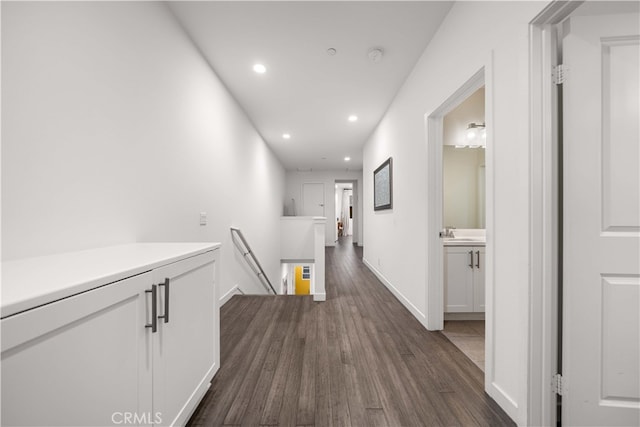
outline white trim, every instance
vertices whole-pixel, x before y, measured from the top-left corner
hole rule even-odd
[[[443,246],[441,240],[438,236],[443,223],[442,165],[443,151],[443,119],[447,112],[442,111],[436,111],[432,116],[425,115],[427,142],[427,200],[433,201],[427,206],[426,266],[427,287],[426,294],[426,304],[428,316],[426,324],[426,329],[434,331],[443,329],[444,325]]]
[[[220,308],[221,307],[225,304],[235,295],[244,295],[244,292],[240,289],[238,285],[234,285],[232,288],[219,299],[220,304]]]
[[[412,314],[417,319],[419,320],[422,325],[426,325],[426,316],[401,293],[398,289],[393,286],[389,280],[370,263],[363,256],[363,262],[374,274],[392,293]]]
[[[495,129],[493,96],[494,88],[493,65],[493,51],[491,51],[486,61],[484,70],[485,92],[485,118],[487,133],[487,142],[485,151],[486,191],[486,239],[485,316],[485,390],[505,411],[514,420],[519,419],[517,402],[505,393],[496,383],[495,373],[496,335],[494,277],[495,277],[496,249],[494,236],[495,224],[495,181],[494,177],[495,169],[495,147],[493,141],[493,130]]]
[[[530,78],[529,88],[530,96],[530,141],[529,236],[530,240],[529,303],[529,329],[527,371],[528,376],[527,399],[527,425],[556,425],[556,398],[551,386],[551,378],[557,373],[558,291],[558,268],[559,256],[557,249],[559,231],[558,202],[559,177],[558,134],[557,112],[558,106],[558,89],[552,79],[552,67],[557,64],[558,48],[554,26],[570,15],[582,2],[569,2],[553,1],[532,21],[529,29],[530,37],[529,56]]]

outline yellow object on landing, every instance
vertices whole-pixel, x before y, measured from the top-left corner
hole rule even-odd
[[[310,295],[310,282],[309,267],[304,267],[305,270],[303,275],[303,266],[295,266],[295,295]],[[309,278],[303,278],[307,276]]]

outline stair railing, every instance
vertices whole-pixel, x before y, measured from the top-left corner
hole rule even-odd
[[[275,296],[277,293],[269,280],[255,255],[251,249],[241,230],[235,227],[231,227],[232,240],[236,246],[241,252],[252,270],[258,277],[268,293],[273,293]],[[246,257],[250,255],[250,259]]]

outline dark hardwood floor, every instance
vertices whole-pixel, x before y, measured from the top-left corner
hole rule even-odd
[[[206,395],[189,422],[190,426],[247,425],[326,426],[435,426],[516,425],[483,391],[483,372],[440,333],[427,331],[376,278],[362,263],[362,251],[346,239],[334,248],[326,248],[326,281],[327,301],[315,303],[310,296],[235,296],[221,309],[221,367]]]

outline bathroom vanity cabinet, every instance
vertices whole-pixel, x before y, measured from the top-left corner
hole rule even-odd
[[[445,312],[485,312],[485,246],[444,246],[444,277],[445,299]]]

